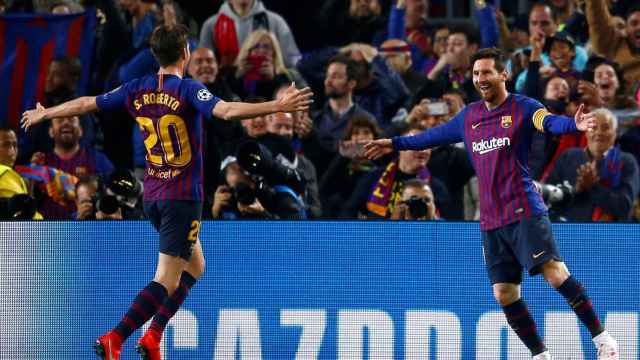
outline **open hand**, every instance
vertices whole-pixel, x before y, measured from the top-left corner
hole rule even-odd
[[[35,109],[28,110],[23,113],[21,121],[21,127],[25,129],[25,132],[28,128],[45,120],[45,108],[38,102]]]
[[[280,112],[288,112],[305,111],[309,109],[309,106],[313,101],[312,97],[313,93],[309,87],[299,90],[295,86],[293,82],[285,92],[283,97],[276,101]]]
[[[593,112],[587,113],[583,113],[584,104],[581,104],[578,109],[574,117],[577,129],[581,131],[591,131],[595,128],[596,122],[596,116]]]
[[[380,139],[371,141],[364,145],[365,153],[364,152],[365,157],[371,160],[374,160],[392,152],[393,152],[392,141],[391,139]]]

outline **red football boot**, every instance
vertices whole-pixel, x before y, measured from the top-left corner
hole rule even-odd
[[[122,344],[122,340],[120,336],[114,331],[112,330],[99,337],[95,342],[94,347],[96,354],[104,360],[119,360]]]
[[[160,349],[160,342],[163,335],[152,329],[148,329],[145,333],[138,341],[136,349],[140,356],[142,360],[161,360]]]

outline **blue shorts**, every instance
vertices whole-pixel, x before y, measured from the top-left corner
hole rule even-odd
[[[541,265],[551,260],[562,261],[551,231],[551,224],[547,215],[543,215],[524,219],[514,223],[492,230],[482,232],[483,250],[486,268],[492,284],[501,283],[521,284],[522,280],[522,268],[527,269],[531,277],[541,272]]]
[[[201,202],[181,200],[157,200],[157,201],[144,201],[144,212],[155,228],[159,233],[159,252],[168,255],[176,257],[180,257],[188,261],[191,256],[193,246],[197,240],[200,227],[200,223],[203,206]]]

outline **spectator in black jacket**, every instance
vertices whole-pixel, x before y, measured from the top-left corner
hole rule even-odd
[[[350,119],[344,139],[340,144],[339,153],[335,156],[322,176],[319,185],[321,201],[323,205],[323,216],[327,218],[337,218],[345,202],[355,190],[357,184],[361,178],[375,169],[375,163],[365,158],[361,148],[366,142],[380,137],[381,131],[370,117],[362,115],[355,115]]]
[[[353,42],[364,43],[373,43],[374,37],[386,28],[386,20],[382,14],[382,9],[379,0],[326,0],[322,8],[319,13],[318,22],[319,35],[323,37],[325,46],[343,46]]]

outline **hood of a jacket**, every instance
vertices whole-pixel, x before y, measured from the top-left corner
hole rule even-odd
[[[253,6],[247,15],[242,17],[237,14],[231,7],[230,3],[226,0],[220,9],[220,13],[222,13],[226,15],[235,21],[240,21],[245,19],[250,18],[260,13],[266,12],[266,9],[263,4],[260,0],[254,0]]]

